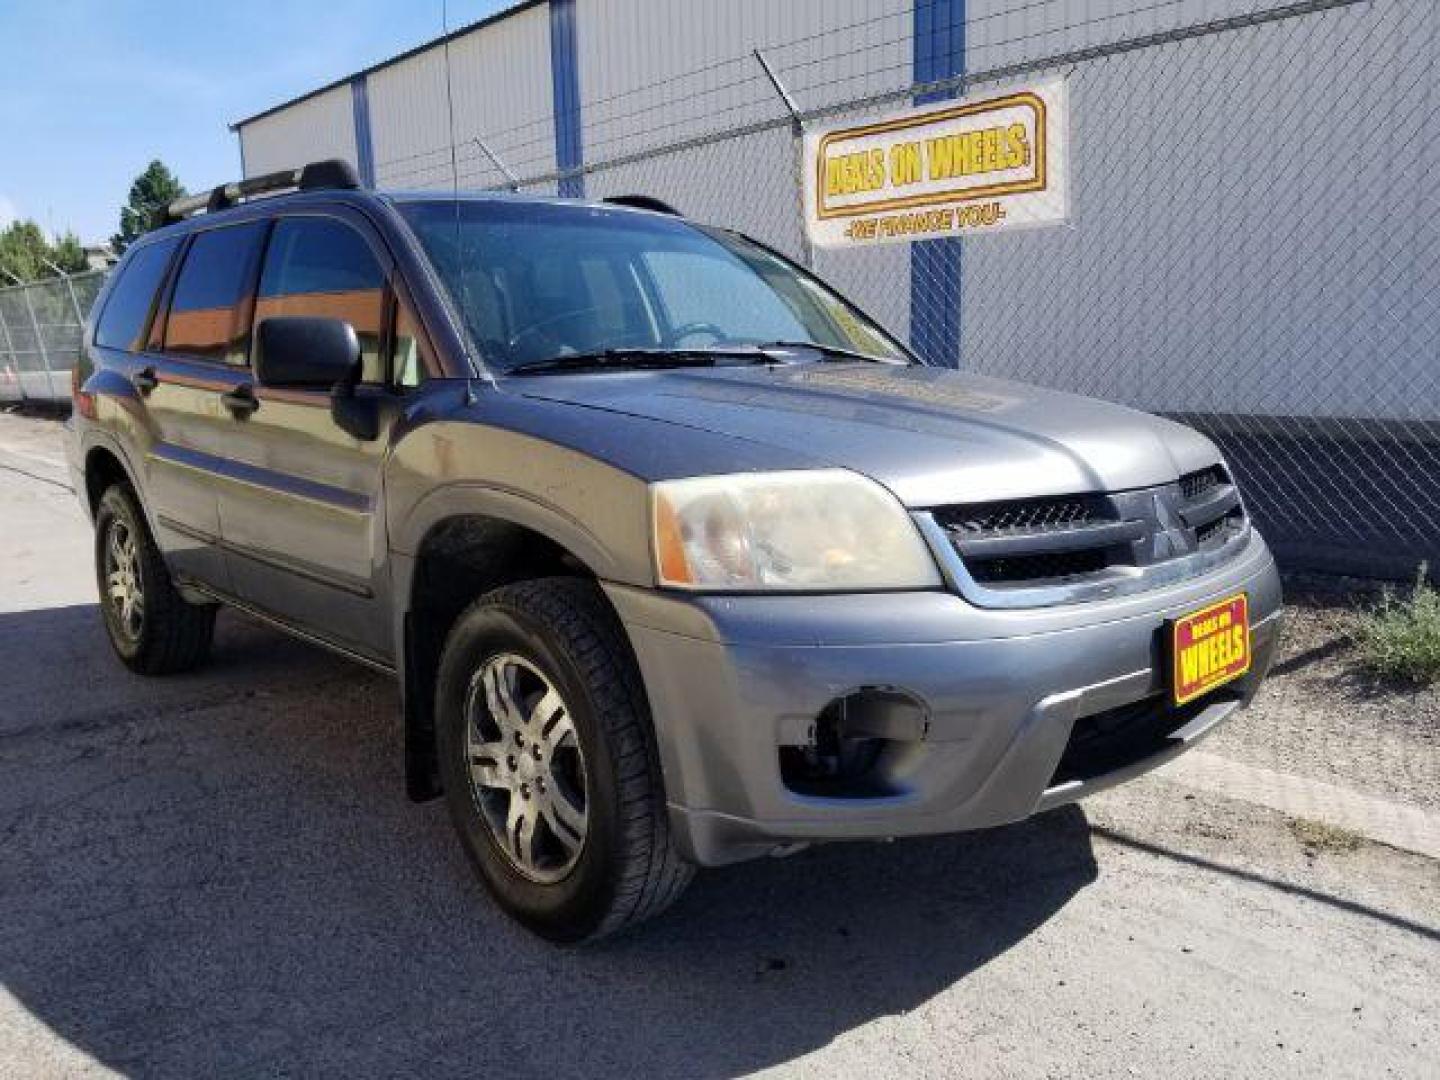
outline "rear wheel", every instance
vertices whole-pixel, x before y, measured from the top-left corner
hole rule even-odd
[[[446,796],[457,830],[488,888],[506,911],[543,937],[568,942],[602,936],[657,914],[678,896],[693,872],[673,848],[645,696],[620,626],[593,583],[559,578],[520,583],[488,593],[459,617],[446,644],[437,684],[437,735]]]
[[[110,643],[123,663],[138,673],[149,675],[167,674],[191,669],[206,657],[212,642],[216,607],[190,604],[178,593],[131,490],[126,485],[116,484],[104,491],[96,511],[95,558],[101,609]]]

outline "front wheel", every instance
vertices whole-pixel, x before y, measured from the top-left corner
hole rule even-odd
[[[212,640],[216,610],[214,606],[189,604],[176,590],[159,549],[149,531],[138,503],[128,487],[118,483],[104,491],[96,511],[95,558],[101,610],[108,637],[118,657],[131,669],[145,675],[160,675],[188,670],[199,664],[208,654]]]
[[[673,848],[645,696],[621,629],[598,589],[587,581],[559,578],[520,583],[488,593],[461,615],[447,639],[437,683],[437,735],[442,777],[452,820],[487,886],[502,907],[530,929],[552,940],[570,942],[606,935],[659,913],[680,894],[693,872]]]

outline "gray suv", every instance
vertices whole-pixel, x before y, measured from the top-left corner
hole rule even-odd
[[[494,195],[381,194],[360,189],[347,165],[327,161],[172,203],[165,223],[129,250],[95,307],[75,380],[69,463],[96,528],[95,558],[104,624],[120,660],[145,675],[184,671],[206,657],[218,605],[228,605],[397,678],[403,691],[405,772],[413,799],[445,795],[465,848],[499,904],[539,934],[569,942],[613,931],[664,909],[698,867],[787,852],[813,842],[951,832],[1010,823],[1129,778],[1181,752],[1250,700],[1273,655],[1282,604],[1276,569],[1214,444],[1187,427],[1108,404],[932,366],[821,281],[757,241],[686,220],[647,198],[586,202]]]

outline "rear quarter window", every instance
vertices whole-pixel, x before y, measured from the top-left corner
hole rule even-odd
[[[174,237],[146,244],[136,249],[117,271],[118,276],[105,303],[96,327],[95,343],[103,347],[140,352],[141,342],[157,292],[179,240]]]

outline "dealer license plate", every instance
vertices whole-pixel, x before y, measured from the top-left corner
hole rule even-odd
[[[1237,594],[1170,622],[1171,687],[1174,703],[1183,704],[1243,675],[1250,669],[1251,647],[1247,595]]]

